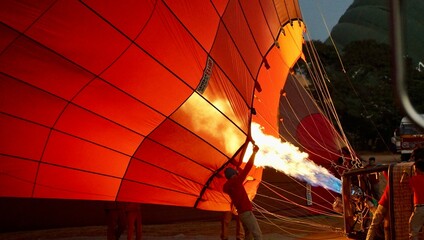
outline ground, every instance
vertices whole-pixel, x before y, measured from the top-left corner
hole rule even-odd
[[[171,224],[157,225],[149,225],[143,226],[143,240],[180,240],[184,239],[193,240],[212,240],[219,239],[220,227],[220,223],[216,221],[210,221],[208,222],[187,222]],[[106,240],[106,226],[90,226],[92,227],[68,228],[33,231],[6,233],[0,234],[0,239],[9,240],[48,240],[52,239],[61,240]],[[307,225],[304,229],[293,230],[289,233],[278,229],[273,226],[265,224],[260,224],[264,235],[264,240],[276,240],[285,239],[289,240],[302,239],[325,239],[329,240],[346,239],[341,232],[331,231],[332,230],[318,232],[312,229],[308,229]],[[333,224],[340,225],[341,223],[340,218]],[[231,232],[235,233],[233,222]],[[126,239],[126,235],[122,235],[121,239]],[[233,235],[231,239],[236,239]]]

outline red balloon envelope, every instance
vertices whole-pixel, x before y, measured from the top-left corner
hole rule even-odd
[[[223,210],[229,207],[228,196],[222,193],[223,176],[222,171],[228,164],[240,164],[252,117],[255,91],[271,75],[280,84],[272,89],[263,89],[255,95],[272,109],[273,113],[266,115],[258,102],[258,111],[264,124],[277,126],[278,92],[283,86],[290,68],[300,55],[303,26],[298,1],[274,1],[270,0],[248,1],[125,1],[88,0],[84,1],[0,1],[0,97],[1,118],[0,131],[0,196],[5,197],[112,200],[194,207],[210,210]],[[257,182],[248,186],[250,192],[255,192],[263,169],[254,169]]]

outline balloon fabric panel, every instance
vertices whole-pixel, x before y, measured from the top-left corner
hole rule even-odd
[[[62,58],[61,56],[47,48],[41,47],[40,45],[26,37],[18,37],[11,46],[7,48],[0,57],[0,70],[8,75],[27,83],[33,86],[65,100],[69,100],[73,98],[84,85],[94,78],[94,76],[75,64]]]
[[[40,164],[38,172],[37,181],[34,190],[33,197],[40,198],[54,198],[77,199],[108,200],[114,200],[114,199],[119,187],[120,179],[102,175],[95,173],[82,171],[46,164]],[[77,181],[82,178],[85,181]]]
[[[226,11],[232,12],[232,15],[225,14],[224,16],[225,26],[234,42],[237,42],[236,48],[240,55],[243,60],[243,63],[247,68],[251,76],[255,76],[257,73],[262,60],[258,47],[253,38],[251,30],[246,23],[246,19],[243,13],[240,5],[238,1],[229,1]],[[254,21],[254,19],[251,20]]]
[[[0,156],[0,168],[3,172],[7,172],[9,174],[0,174],[0,196],[30,197],[31,197],[34,185],[34,179],[36,178],[38,162],[34,161],[4,156]],[[8,186],[15,186],[12,188]]]
[[[29,1],[25,2],[11,1],[0,1],[0,16],[2,17],[2,21],[7,25],[21,32],[25,31],[29,27],[33,24],[36,19],[46,11],[56,0],[46,0],[44,1]]]
[[[123,177],[130,158],[130,156],[108,148],[101,146],[96,143],[86,141],[82,141],[78,138],[61,133],[62,132],[53,131],[49,137],[49,141],[44,152],[42,161],[44,162],[80,170],[117,177]]]
[[[107,20],[113,27],[117,29],[129,39],[134,40],[148,23],[151,16],[158,2],[159,1],[145,0],[141,1],[137,0],[126,0],[125,4],[122,4],[122,2],[116,1],[99,1],[85,0],[83,4],[87,5],[90,10]]]
[[[36,89],[22,82],[17,81],[4,75],[0,75],[0,110],[3,112],[7,112],[25,119],[30,119],[32,121],[44,126],[52,126],[55,122],[67,103],[66,101],[39,89]]]
[[[58,1],[49,10],[42,15],[40,19],[26,31],[27,35],[32,38],[38,39],[39,43],[48,46],[60,55],[81,66],[94,74],[100,74],[132,43],[106,22],[94,14],[88,9],[76,1]]]
[[[149,165],[158,169],[154,171],[162,171],[171,173],[176,176],[185,177],[186,179],[198,184],[202,182],[213,173],[213,169],[206,166],[201,162],[197,162],[196,159],[191,159],[181,154],[177,154],[175,151],[150,140],[145,140],[132,159],[126,174],[125,178],[139,182],[145,181],[150,184],[155,181],[161,181],[161,178],[155,178],[149,179],[142,175],[148,171],[144,170],[144,165]],[[191,174],[187,174],[188,171]]]
[[[220,166],[227,161],[227,157],[221,152],[217,149],[211,148],[211,144],[206,141],[193,133],[182,127],[170,120],[167,120],[150,135],[149,138],[162,145],[176,152],[175,154],[181,154],[189,159],[198,163],[206,168],[216,169]],[[197,173],[189,171],[189,174],[195,174]]]
[[[101,116],[114,123],[121,126],[126,126],[127,129],[141,135],[147,136],[157,125],[165,119],[165,117],[150,107],[140,102],[121,90],[117,89],[102,81],[95,80],[88,85],[75,99],[74,102],[92,113]]]
[[[131,97],[138,100],[153,110],[165,115],[169,115],[192,93],[193,89],[190,89],[184,82],[163,66],[159,64],[148,55],[137,47],[131,46],[116,62],[101,75],[101,78],[127,94]]]
[[[146,26],[136,40],[135,43],[157,62],[164,67],[182,81],[193,89],[197,87],[199,80],[203,73],[203,65],[206,61],[207,54],[192,37],[190,34],[170,12],[163,4],[158,3],[154,13]]]
[[[19,119],[3,114],[0,118],[0,135],[2,140],[2,144],[0,144],[0,148],[5,155],[20,157],[20,158],[34,160],[39,161],[43,153],[44,146],[49,136],[50,129],[47,128],[41,125]]]
[[[87,141],[88,142],[94,142],[103,147],[117,150],[115,151],[131,156],[137,148],[139,143],[144,137],[129,129],[123,128],[119,125],[107,119],[95,115],[90,112],[75,106],[71,105],[65,111],[57,123],[56,127],[58,130]]]
[[[172,11],[172,15],[173,13],[202,47],[204,49],[209,52],[213,43],[216,32],[217,27],[219,24],[219,16],[215,10],[216,2],[212,4],[211,1],[193,1],[188,0],[184,1],[165,1],[165,3]]]
[[[246,22],[248,20],[249,30],[254,38],[256,47],[257,47],[262,57],[262,58],[266,55],[269,50],[269,46],[273,45],[273,39],[269,37],[270,33],[270,29],[262,27],[268,24],[263,14],[258,14],[258,9],[261,9],[261,5],[260,1],[252,1],[246,0],[244,1],[238,1],[241,5],[242,10],[246,17]],[[253,74],[258,74],[254,70]]]
[[[188,207],[192,207],[196,201],[198,197],[197,195],[191,195],[170,189],[160,189],[155,186],[147,185],[149,184],[138,183],[126,180],[123,180],[120,189],[119,194],[116,200],[121,201],[140,202],[144,203],[148,202],[152,202],[156,204],[178,206]]]

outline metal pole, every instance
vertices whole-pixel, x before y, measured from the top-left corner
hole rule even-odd
[[[415,109],[410,100],[407,89],[406,84],[405,78],[405,74],[403,42],[403,38],[401,12],[401,0],[390,0],[391,7],[391,33],[392,49],[393,53],[392,57],[393,71],[393,75],[395,83],[396,92],[396,96],[400,103],[402,109],[413,122],[419,126],[424,129],[424,118],[419,115]]]

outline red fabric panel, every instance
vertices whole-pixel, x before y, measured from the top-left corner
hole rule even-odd
[[[100,174],[109,175],[117,177],[123,177],[130,159],[130,156],[123,154],[97,144],[85,141],[84,140],[54,131],[51,134],[51,135],[43,157],[43,162],[45,162],[59,165]],[[83,182],[88,180],[82,178],[74,180]]]
[[[99,80],[95,80],[89,85],[84,90],[74,101],[77,104],[111,121],[112,121],[140,134],[145,135],[149,134],[158,124],[164,120],[164,116],[153,109],[141,103],[127,94],[115,88],[110,85]]]
[[[2,174],[0,174],[0,196],[31,197],[34,185],[38,163],[36,162],[5,156],[0,156],[0,167]]]
[[[253,36],[262,56],[265,56],[268,51],[274,42],[272,38],[271,32],[269,28],[263,26],[267,26],[266,20],[263,14],[257,14],[262,11],[262,7],[259,1],[243,0],[244,1],[239,1],[241,5],[243,12],[246,16],[246,20],[247,20],[251,31]],[[254,74],[258,74],[255,71]]]
[[[56,129],[97,144],[131,156],[138,147],[144,137],[119,125],[101,117],[100,117],[80,108],[70,105],[64,112],[56,125]]]
[[[19,33],[14,31],[2,24],[0,24],[0,31],[2,34],[0,40],[0,49],[4,49],[16,39],[19,35]],[[6,2],[5,1],[1,1],[0,4],[0,6],[2,2]],[[0,65],[1,67],[1,63],[0,61]],[[0,10],[1,12],[3,9]]]
[[[119,29],[120,31],[131,39],[135,39],[137,35],[141,32],[143,28],[147,23],[151,14],[154,9],[156,1],[151,1],[143,0],[145,1],[135,0],[126,0],[124,4],[120,1],[108,1],[88,0],[84,0],[85,4],[94,9],[94,11],[107,19],[110,23],[112,25]]]
[[[228,77],[233,83],[247,103],[250,103],[252,99],[252,91],[254,86],[254,82],[247,68],[236,47],[233,42],[227,40],[231,38],[231,37],[223,25],[220,26],[217,33],[216,40],[210,54],[215,61],[215,62],[219,62],[219,67],[225,72]]]
[[[196,159],[190,159],[173,150],[150,140],[145,140],[143,143],[134,155],[127,172],[125,178],[128,179],[140,182],[150,183],[163,180],[160,176],[160,172],[156,178],[147,178],[142,174],[151,171],[146,169],[152,166],[156,167],[155,171],[162,171],[171,173],[177,176],[183,176],[198,184],[206,181],[213,173],[218,166],[209,166],[201,165],[201,163],[196,162]]]
[[[95,15],[87,8],[77,1],[58,1],[26,32],[31,37],[38,40],[42,44],[46,45],[58,52],[61,55],[80,65],[94,74],[98,74],[110,65],[119,55],[122,51],[130,45],[130,42],[111,26],[102,19]]]
[[[116,199],[119,201],[133,201],[145,203],[150,203],[166,205],[174,205],[179,206],[192,207],[197,200],[197,196],[193,195],[188,195],[185,193],[178,192],[171,190],[156,188],[158,187],[133,182],[124,180],[120,189],[118,198]]]
[[[4,23],[20,31],[26,30],[40,15],[46,11],[46,9],[56,0],[39,0],[35,1],[29,0],[23,1],[0,1],[0,15]]]
[[[280,22],[279,18],[279,14],[281,18],[283,15],[284,17],[285,13],[280,13],[276,11],[276,7],[275,6],[276,2],[274,1],[260,0],[260,4],[264,13],[266,19],[267,25],[268,26],[273,37],[273,39],[277,39],[281,29],[282,24],[280,24],[285,22]],[[284,2],[287,3],[287,1]]]
[[[259,69],[260,65],[262,61],[262,57],[256,44],[253,39],[251,29],[248,28],[244,14],[242,10],[238,1],[229,1],[226,11],[232,14],[225,14],[223,17],[225,22],[225,26],[229,32],[232,38],[236,43],[237,50],[238,50],[245,64],[249,70],[251,75],[255,77]],[[255,15],[260,17],[260,14]],[[252,21],[256,21],[253,18]]]
[[[193,90],[186,86],[186,84],[175,76],[165,68],[135,46],[132,46],[107,70],[100,76],[125,92],[165,115],[169,115],[191,94]]]
[[[172,11],[187,29],[189,29],[190,34],[199,42],[206,51],[209,51],[213,43],[216,29],[219,23],[219,17],[216,12],[210,1],[194,1],[190,0],[182,1],[172,1],[165,0],[166,4],[172,9]]]
[[[1,113],[0,118],[0,139],[2,139],[0,146],[1,153],[8,155],[17,156],[30,159],[38,160],[41,158],[43,149],[47,140],[49,133],[49,129],[33,123],[23,121],[16,118],[11,117]]]
[[[14,44],[6,49],[7,50],[0,55],[0,71],[10,75],[17,79],[22,80],[28,83],[60,97],[69,100],[90,80],[93,78],[93,75],[76,66],[70,62],[65,60],[56,54],[45,48],[43,48],[26,38],[19,38]]]
[[[180,159],[174,158],[175,160],[167,161],[170,163],[175,165],[182,164],[186,165],[185,173],[182,173],[182,175],[178,175],[179,173],[174,172],[172,168],[170,170],[166,171],[154,165],[158,161],[155,159],[151,162],[144,162],[133,159],[131,162],[131,164],[125,179],[154,186],[160,189],[167,189],[187,194],[194,195],[199,194],[203,186],[205,179],[200,182],[195,182],[190,179],[190,175],[195,175],[193,174],[187,174],[187,171],[193,171],[194,174],[197,168],[190,168],[192,165],[185,158],[180,162],[176,162]],[[164,162],[168,159],[163,159]],[[161,156],[157,157],[160,159]]]
[[[214,7],[215,5],[216,10],[219,14],[221,16],[223,15],[223,11],[224,12],[229,1],[230,0],[211,0],[211,2],[213,2]]]
[[[114,200],[120,183],[120,179],[106,176],[94,173],[85,172],[46,164],[41,164],[38,174],[36,187],[34,193],[34,197],[41,198],[54,198],[77,199],[106,200]]]
[[[0,75],[0,110],[21,118],[26,119],[47,126],[53,126],[56,120],[67,103],[61,99],[38,89],[30,87],[29,85],[14,80],[3,75]]]
[[[226,162],[227,158],[221,153],[207,142],[201,139],[197,136],[171,121],[172,120],[167,120],[150,135],[149,138],[160,143],[161,144],[194,161],[195,161],[209,169],[216,169]]]
[[[206,61],[206,53],[192,37],[189,33],[163,4],[160,0],[156,5],[155,12],[150,19],[148,24],[138,38],[137,37],[136,43],[140,45],[142,49],[146,51],[156,60],[192,88],[196,88],[203,73],[204,65]]]

